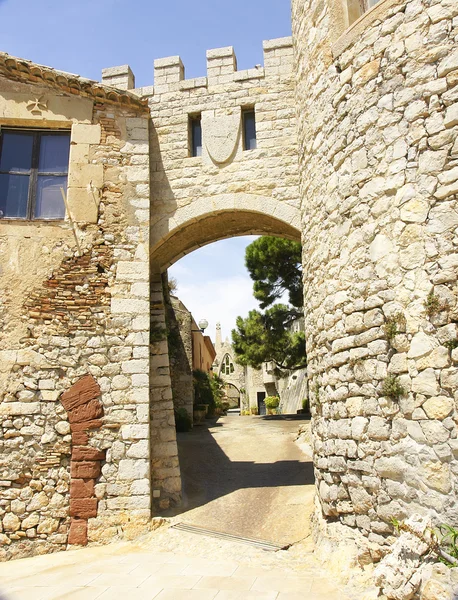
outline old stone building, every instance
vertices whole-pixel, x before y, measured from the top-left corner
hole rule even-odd
[[[179,298],[169,293],[165,289],[164,294],[165,299],[168,351],[173,405],[175,410],[185,409],[191,419],[193,415],[193,406],[195,401],[193,383],[193,371],[198,370],[210,373],[216,356],[216,351],[210,338],[202,332],[192,315]]]
[[[161,275],[169,265],[197,247],[225,237],[255,233],[302,239],[306,330],[313,422],[318,522],[327,536],[338,526],[369,544],[374,559],[393,540],[391,519],[428,513],[434,522],[456,523],[458,338],[457,334],[458,54],[458,5],[455,0],[293,0],[293,37],[264,42],[264,66],[238,72],[232,47],[207,51],[207,77],[187,80],[179,56],[156,60],[154,86],[137,89],[129,66],[106,69],[100,84],[0,54],[0,120],[2,139],[0,170],[1,323],[0,370],[2,556],[7,557],[62,548],[68,543],[112,538],[129,532],[180,497],[180,475],[176,449]],[[56,161],[53,146],[70,149],[68,161]]]
[[[228,337],[223,342],[221,326],[218,322],[216,328],[216,339],[215,343],[216,355],[213,369],[226,383],[226,393],[232,407],[240,407],[242,413],[257,413],[261,415],[266,415],[265,396],[279,396],[280,400],[279,411],[284,414],[296,414],[297,410],[302,408],[303,399],[308,397],[306,369],[289,372],[285,372],[284,377],[280,378],[276,375],[273,363],[264,363],[260,369],[256,369],[250,366],[243,366],[237,363],[235,354],[232,344]],[[301,327],[303,323],[294,325]]]

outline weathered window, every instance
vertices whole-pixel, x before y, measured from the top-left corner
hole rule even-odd
[[[195,115],[189,117],[189,126],[190,148],[190,155],[193,157],[197,157],[202,155],[202,134],[201,115]]]
[[[244,150],[252,150],[257,148],[256,130],[256,126],[255,113],[254,109],[248,109],[243,111],[242,115],[243,121],[243,146]]]
[[[230,358],[230,357],[227,353],[223,359],[221,369],[221,375],[228,375],[232,374],[235,370],[234,365]]]
[[[65,215],[65,204],[62,196],[61,187],[66,193],[70,143],[70,132],[15,130],[2,128],[0,138],[0,219],[45,220],[63,219]]]
[[[353,23],[361,16],[371,8],[377,4],[380,0],[347,0],[347,4],[349,25]]]

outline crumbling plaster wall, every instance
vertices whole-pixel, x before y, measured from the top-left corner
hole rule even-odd
[[[149,157],[142,144],[149,127],[148,111],[136,100],[126,107],[116,102],[99,102],[88,95],[76,96],[53,85],[19,83],[12,67],[11,78],[0,78],[0,125],[71,128],[68,203],[73,221],[51,223],[0,221],[0,246],[2,250],[1,281],[2,292],[0,346],[0,558],[11,558],[66,548],[71,516],[88,522],[88,540],[105,540],[144,525],[151,516],[149,380],[150,359],[149,280]],[[104,457],[94,491],[96,500],[73,503],[71,513],[70,467],[71,441],[84,425],[88,429],[88,445],[95,448],[91,456]],[[71,418],[58,398],[86,374],[92,374],[100,388],[101,427],[94,431],[75,414]],[[40,116],[27,111],[27,100],[39,97],[45,106]],[[82,448],[80,459],[92,451]]]
[[[458,358],[457,341],[458,112],[458,4],[453,0],[382,0],[345,33],[342,26],[345,3],[328,0],[293,0],[293,37],[295,41],[305,294],[305,324],[313,422],[315,468],[319,501],[318,515],[329,523],[336,520],[383,546],[392,537],[391,518],[403,519],[414,512],[431,512],[434,522],[457,523],[457,408]],[[407,392],[400,398],[388,398],[381,390],[387,376],[395,376]],[[397,332],[390,340],[384,327],[398,314]],[[435,309],[427,313],[428,294],[434,293]]]

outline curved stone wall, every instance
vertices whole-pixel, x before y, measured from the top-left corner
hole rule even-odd
[[[306,311],[305,315],[314,434],[314,456],[321,512],[328,522],[337,520],[359,530],[375,543],[385,544],[392,532],[391,519],[431,511],[434,522],[457,523],[456,498],[458,468],[455,458],[457,450],[456,408],[458,376],[457,322],[458,216],[458,4],[453,0],[383,0],[345,32],[344,4],[328,0],[293,0],[293,31],[295,40]]]

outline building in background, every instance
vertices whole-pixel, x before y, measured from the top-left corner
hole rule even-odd
[[[307,396],[307,384],[306,369],[289,372],[285,377],[280,378],[274,374],[274,365],[270,363],[264,363],[262,369],[255,369],[250,366],[242,366],[236,362],[233,346],[228,337],[222,342],[221,324],[217,322],[216,329],[216,340],[215,344],[216,358],[212,370],[226,382],[226,391],[228,400],[232,407],[240,407],[241,411],[257,412],[261,414],[266,414],[265,400],[266,396],[280,396],[279,410],[285,414],[295,414],[302,406],[303,401]],[[303,327],[303,319],[296,322],[295,327]]]
[[[190,312],[177,296],[169,295],[166,303],[167,307],[167,334],[169,348],[173,403],[175,409],[185,408],[189,415],[193,414],[194,395],[193,384],[193,371],[200,370],[208,373],[212,371],[212,366],[216,356],[216,350],[210,338],[201,331]]]

